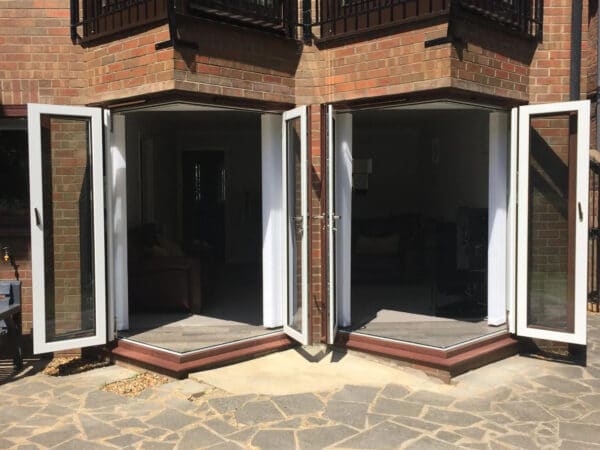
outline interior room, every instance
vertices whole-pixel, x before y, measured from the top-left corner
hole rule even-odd
[[[447,103],[435,103],[391,109],[362,111],[353,114],[352,182],[351,331],[441,348],[446,348],[499,331],[499,327],[489,327],[487,319],[488,207],[489,161],[489,110],[467,105]]]
[[[119,333],[128,339],[178,352],[188,352],[263,335],[272,331],[263,328],[262,281],[261,169],[261,129],[260,114],[242,111],[227,111],[203,108],[191,111],[139,111],[126,114],[129,311],[129,330]]]

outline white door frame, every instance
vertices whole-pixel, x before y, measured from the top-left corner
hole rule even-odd
[[[516,308],[516,335],[583,345],[586,343],[587,287],[588,207],[590,104],[588,100],[521,106],[518,112],[518,155],[517,196],[518,200],[517,211]],[[574,329],[573,333],[538,328],[528,326],[527,290],[528,286],[528,224],[529,202],[529,163],[530,117],[536,115],[555,114],[577,112],[577,140],[576,195],[578,220],[576,220],[575,229],[574,305]]]
[[[301,106],[283,113],[282,128],[282,177],[283,209],[286,222],[284,229],[283,240],[286,254],[284,266],[282,272],[286,294],[283,298],[283,329],[285,333],[302,344],[307,346],[309,339],[309,311],[310,303],[308,297],[308,238],[310,234],[308,216],[308,206],[307,129],[307,106]],[[290,255],[289,228],[297,225],[290,223],[290,217],[288,213],[288,166],[287,121],[300,118],[300,130],[301,136],[300,141],[301,177],[300,181],[301,189],[301,214],[300,218],[302,233],[301,247],[302,257],[301,289],[302,293],[301,299],[302,305],[302,333],[295,330],[289,323],[289,303],[293,296],[289,281],[291,277],[289,266]]]
[[[28,134],[29,156],[30,199],[32,265],[33,321],[33,347],[36,354],[105,344],[107,340],[105,250],[104,201],[103,158],[103,121],[101,108],[37,104],[28,104]],[[41,115],[89,119],[89,127],[92,170],[94,257],[95,331],[94,335],[86,337],[47,342],[45,307],[45,279],[43,203]]]
[[[327,343],[331,345],[334,344],[338,329],[338,316],[336,304],[336,279],[337,275],[336,252],[336,236],[337,232],[336,225],[339,218],[336,214],[335,192],[336,176],[335,163],[336,159],[335,138],[335,114],[332,105],[327,105],[327,125],[326,134],[327,138],[326,159],[326,194],[327,210],[326,214],[327,246],[327,321],[328,325],[327,334]]]

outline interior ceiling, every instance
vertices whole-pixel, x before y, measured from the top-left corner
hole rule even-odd
[[[235,112],[256,113],[255,111],[251,111],[239,109],[214,106],[182,102],[174,102],[165,104],[144,106],[144,104],[130,109],[126,112],[132,113],[153,112]]]
[[[497,111],[498,109],[483,105],[451,101],[433,101],[429,102],[419,103],[393,106],[393,107],[383,108],[380,110],[465,110],[490,111]]]

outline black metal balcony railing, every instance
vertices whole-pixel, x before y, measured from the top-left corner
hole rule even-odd
[[[517,32],[524,35],[535,38],[540,38],[542,34],[543,0],[452,0],[464,9],[485,17]]]
[[[349,35],[368,30],[378,29],[387,26],[443,15],[449,12],[450,0],[321,0],[317,2],[318,8],[317,15],[320,19],[320,38],[325,39],[345,35]]]
[[[168,0],[71,0],[72,28],[72,37],[76,38],[77,26],[82,25],[82,41],[86,41],[125,31],[167,19],[167,10]],[[73,10],[82,11],[82,20],[73,16],[78,14]]]
[[[419,20],[424,20],[449,14],[452,8],[459,8],[484,17],[512,30],[531,37],[537,37],[541,36],[542,26],[543,0],[319,0],[317,4],[321,39],[328,39],[336,37],[351,35],[356,33]]]
[[[325,40],[383,28],[399,24],[445,16],[454,17],[453,11],[457,11],[480,16],[505,28],[529,37],[540,38],[542,30],[543,0],[315,0],[314,5],[317,20],[313,22],[309,9],[304,12],[301,23],[298,12],[299,0],[71,0],[72,26],[72,36],[75,41],[81,26],[81,41],[87,42],[165,20],[175,14],[189,16],[202,16],[259,28],[295,38],[297,28],[302,25],[305,39],[311,39],[310,27],[319,27],[320,39]],[[79,19],[80,10],[84,17]]]
[[[86,42],[167,20],[170,13],[183,15],[211,17],[280,33],[294,38],[297,22],[297,0],[71,0],[71,33],[74,40],[78,38],[77,32],[81,26],[81,41]],[[79,10],[84,15],[79,20]]]
[[[274,31],[278,31],[289,37],[295,37],[298,23],[297,12],[297,0],[178,0],[181,9],[197,15],[205,15]]]

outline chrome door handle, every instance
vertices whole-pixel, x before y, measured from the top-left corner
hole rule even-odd
[[[579,222],[583,222],[584,217],[583,216],[583,212],[581,202],[578,202]]]

